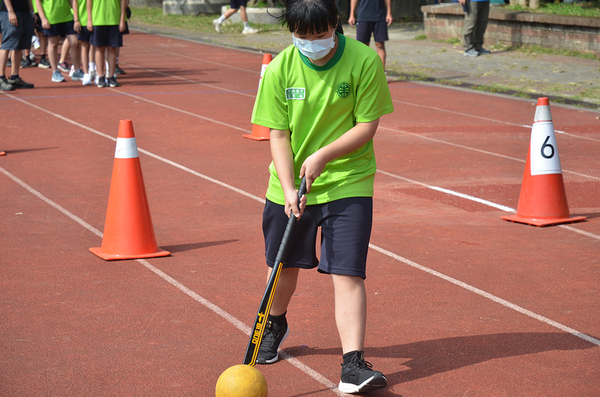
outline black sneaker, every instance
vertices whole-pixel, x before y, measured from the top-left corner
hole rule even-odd
[[[97,82],[96,80],[97,87],[102,88],[108,87],[108,83],[105,78],[101,76],[97,76],[96,78]]]
[[[0,78],[0,90],[3,91],[10,91],[14,89],[14,87],[4,78]]]
[[[372,370],[372,364],[368,362],[364,361],[364,355],[362,351],[354,351],[344,355],[344,360],[347,364],[342,364],[341,379],[338,388],[341,392],[348,393],[358,393],[371,391],[387,387],[387,380],[381,372]]]
[[[46,69],[51,67],[51,66],[47,58],[46,57],[42,57],[39,63],[38,62],[38,67],[42,68],[46,68]]]
[[[271,321],[268,321],[264,332],[262,341],[259,350],[256,362],[258,364],[270,364],[276,362],[278,359],[278,350],[280,346],[285,340],[289,334],[289,328],[287,322],[283,325],[276,324]]]
[[[116,64],[115,70],[115,74],[118,75],[123,75],[127,73],[122,69],[120,68],[118,64]]]
[[[111,87],[119,87],[120,85],[115,77],[113,76],[114,77],[109,77],[107,80],[108,85]]]
[[[28,57],[24,57],[21,61],[21,68],[28,68],[33,67],[39,65],[34,61],[32,60]]]
[[[8,79],[8,83],[14,87],[15,88],[25,89],[29,89],[34,88],[34,84],[28,83],[24,81],[18,76],[14,79]]]

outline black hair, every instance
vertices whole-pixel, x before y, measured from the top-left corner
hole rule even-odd
[[[285,12],[281,15],[280,19],[284,26],[288,27],[291,33],[297,32],[299,35],[318,34],[328,31],[332,27],[334,28],[338,26],[339,14],[335,0],[287,0]]]

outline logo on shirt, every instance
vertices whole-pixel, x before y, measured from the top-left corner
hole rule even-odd
[[[303,88],[287,88],[285,92],[286,94],[286,100],[304,100],[305,98],[305,89]]]
[[[342,82],[337,86],[336,91],[337,95],[341,98],[346,98],[350,95],[352,88],[350,84],[346,82]]]

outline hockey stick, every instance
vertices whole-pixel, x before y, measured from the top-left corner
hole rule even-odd
[[[275,259],[275,264],[269,279],[261,302],[258,311],[251,333],[250,340],[244,358],[243,365],[255,366],[259,349],[268,317],[283,265],[283,260],[294,224],[296,223],[296,218],[292,213],[289,219]],[[299,203],[301,198],[306,192],[306,178],[303,176],[298,192]]]

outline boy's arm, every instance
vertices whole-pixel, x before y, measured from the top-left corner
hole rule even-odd
[[[81,25],[79,19],[78,0],[72,0],[71,6],[72,6],[74,18],[74,29],[77,33],[81,32]]]
[[[89,32],[92,32],[93,30],[92,11],[93,7],[92,0],[86,0],[86,6],[88,18],[87,21],[87,28]]]
[[[126,25],[125,19],[126,7],[126,0],[120,0],[120,14],[119,31],[121,32],[125,31]]]
[[[300,177],[306,176],[307,186],[307,191],[310,191],[310,187],[315,179],[320,176],[327,163],[335,159],[358,149],[372,140],[377,130],[379,122],[379,118],[370,122],[358,123],[332,143],[321,148],[311,155],[307,157],[302,166],[300,172]]]
[[[387,9],[386,22],[389,27],[393,21],[393,20],[391,8],[391,0],[385,0],[386,7]]]
[[[41,0],[35,0],[38,11],[39,16],[42,23],[42,27],[45,29],[50,29],[50,24],[46,16],[42,5]]]
[[[273,160],[285,197],[285,212],[290,217],[292,211],[298,219],[303,212],[306,205],[306,197],[304,196],[301,203],[298,203],[298,198],[295,186],[295,174],[293,156],[291,147],[290,130],[278,130],[270,129],[270,147]]]
[[[351,0],[350,5],[349,17],[348,22],[351,26],[355,25],[356,21],[355,17],[354,17],[356,6],[358,2],[358,0]]]
[[[18,20],[16,14],[12,5],[12,1],[10,0],[4,0],[7,9],[9,20],[10,23],[15,26],[18,26]]]

